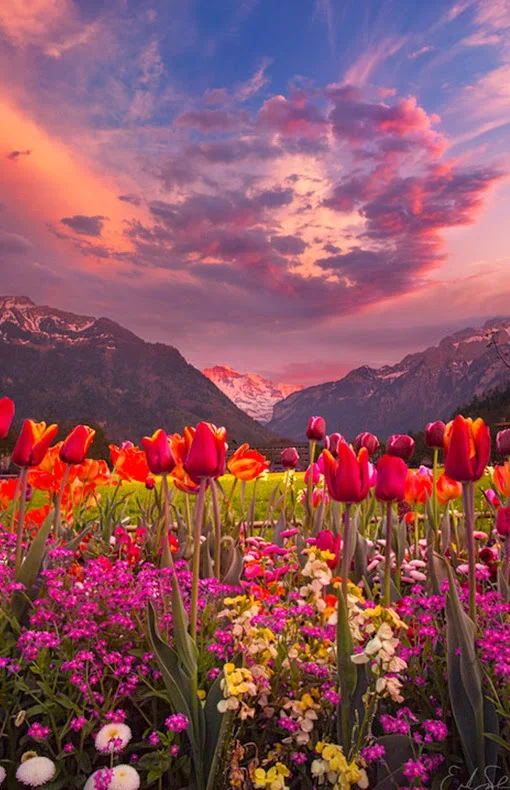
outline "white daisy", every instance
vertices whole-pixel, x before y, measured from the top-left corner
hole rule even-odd
[[[18,768],[16,772],[16,778],[24,785],[32,787],[38,787],[42,786],[51,780],[55,776],[56,768],[52,760],[46,757],[38,756],[34,756],[23,762]]]
[[[132,735],[131,729],[128,725],[121,723],[109,723],[101,728],[97,734],[95,740],[96,749],[100,752],[105,753],[117,753],[123,750],[131,739]]]
[[[108,790],[138,790],[140,787],[140,777],[137,771],[132,766],[121,764],[113,768],[113,777],[110,783]]]
[[[5,779],[6,775],[6,772],[3,766],[0,766],[0,785],[2,784]]]

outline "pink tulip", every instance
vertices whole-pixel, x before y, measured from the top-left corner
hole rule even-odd
[[[311,441],[321,441],[324,439],[326,431],[326,424],[324,418],[317,416],[313,416],[309,418],[306,433],[307,438]]]

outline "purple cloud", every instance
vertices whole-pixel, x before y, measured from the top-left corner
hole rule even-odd
[[[73,215],[75,216],[61,218],[60,222],[70,228],[76,233],[82,235],[96,237],[100,237],[103,229],[104,222],[107,218],[101,215],[90,216],[80,215]]]

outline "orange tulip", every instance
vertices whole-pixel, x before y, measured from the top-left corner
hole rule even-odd
[[[183,465],[188,455],[195,432],[195,428],[186,425],[183,436],[177,433],[170,435],[170,444],[173,455],[177,465]]]
[[[64,463],[74,465],[81,464],[85,459],[96,432],[88,426],[84,425],[77,425],[70,433],[63,442],[60,451],[60,458]]]
[[[503,465],[495,467],[493,477],[494,484],[499,493],[504,496],[510,497],[510,462],[506,461]]]
[[[255,450],[248,447],[250,446],[246,443],[240,446],[230,458],[227,465],[229,470],[233,476],[240,480],[249,481],[253,480],[269,468],[270,462],[267,458]]]
[[[25,420],[13,450],[12,457],[12,462],[22,468],[38,466],[44,458],[52,441],[58,431],[58,427],[55,423],[47,427],[45,422],[41,422],[37,423],[31,420]]]
[[[174,484],[176,488],[184,493],[193,494],[197,494],[200,488],[199,484],[192,480],[190,476],[187,473],[182,465],[177,465],[171,475]]]
[[[407,474],[404,499],[408,504],[425,503],[428,497],[432,496],[433,484],[433,478],[431,473],[418,471],[416,472],[409,470]]]
[[[455,480],[462,482],[476,481],[482,477],[490,457],[491,442],[489,429],[481,418],[474,421],[470,418],[466,419],[462,415],[458,415],[455,419],[446,426],[444,438],[445,468],[445,474]]]
[[[145,453],[144,451],[136,447],[130,442],[125,442],[119,447],[115,445],[109,445],[111,458],[115,473],[123,480],[128,481],[145,482],[150,473]]]
[[[452,501],[461,497],[462,495],[462,485],[457,481],[452,479],[445,474],[441,474],[437,480],[436,485],[437,499],[440,506],[443,506]]]
[[[104,485],[110,483],[111,475],[107,464],[105,460],[85,459],[85,461],[76,468],[78,480],[86,484],[94,483],[94,485]]]
[[[13,478],[14,479],[7,479],[0,481],[0,508],[4,510],[8,508],[12,502],[13,502],[18,483],[18,480]]]

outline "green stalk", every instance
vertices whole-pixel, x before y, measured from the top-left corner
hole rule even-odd
[[[433,453],[433,482],[432,499],[434,519],[435,547],[438,552],[440,550],[439,537],[439,509],[437,495],[437,490],[436,486],[437,482],[438,456],[439,451],[438,448],[434,448]]]
[[[215,529],[215,552],[214,569],[215,577],[220,581],[221,573],[221,539],[222,535],[220,510],[216,482],[215,480],[211,478],[211,492],[213,509],[213,513]]]
[[[392,524],[393,518],[392,503],[388,501],[386,508],[386,534],[385,557],[384,588],[383,605],[389,606],[391,598],[391,556],[392,534]]]
[[[351,503],[346,503],[345,512],[345,521],[344,525],[342,549],[341,568],[341,585],[342,593],[347,608],[348,581],[349,563],[348,548],[350,540],[351,518],[350,520],[351,507],[352,507]]]
[[[192,582],[190,618],[190,634],[192,639],[196,642],[197,632],[198,599],[199,583],[200,559],[202,524],[204,515],[205,494],[207,488],[208,478],[200,478],[200,485],[195,504],[195,523],[192,570],[193,577]]]
[[[462,483],[463,494],[465,533],[468,553],[469,579],[469,615],[476,626],[476,552],[474,534],[474,486],[472,481]]]
[[[309,445],[309,476],[307,486],[307,494],[308,516],[308,525],[311,532],[313,528],[313,466],[315,458],[316,442],[315,440],[310,440]]]
[[[28,467],[24,467],[21,472],[21,494],[16,539],[15,562],[15,574],[17,575],[21,566],[22,554],[22,548],[23,526],[26,501],[26,495],[28,475]]]
[[[12,504],[13,511],[12,509],[10,528],[11,533],[13,533],[15,528],[15,523],[16,507],[17,501],[20,491],[21,482],[22,474],[22,470],[21,470],[17,480],[14,497]]]
[[[284,526],[288,525],[287,524],[287,517],[286,513],[287,507],[288,483],[289,479],[289,470],[284,471],[284,486],[282,508],[282,513]]]
[[[55,506],[55,519],[54,526],[55,536],[57,539],[61,537],[61,505],[63,496],[69,475],[70,471],[70,464],[66,464],[59,491],[56,499]]]

